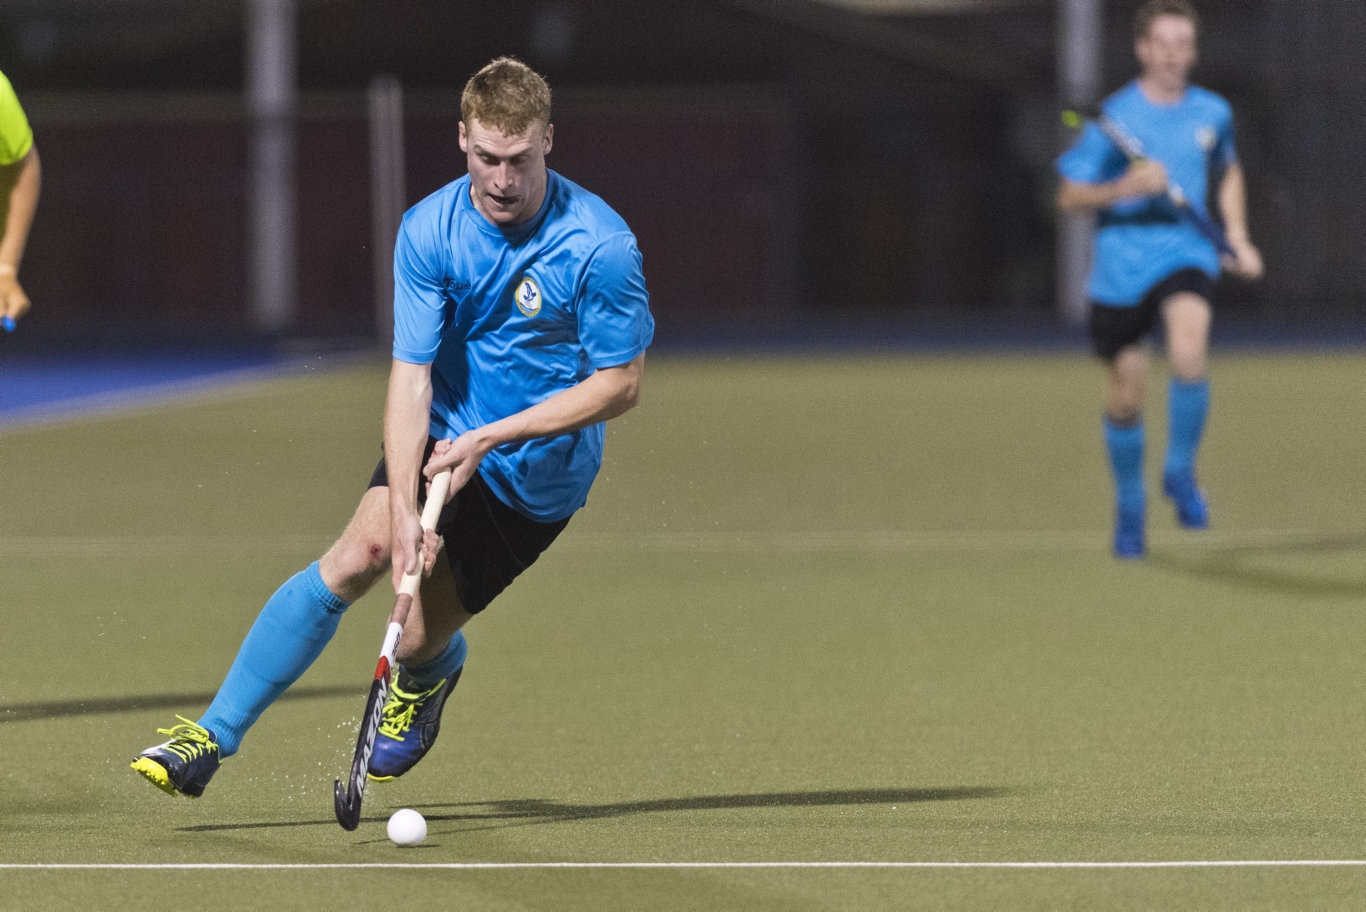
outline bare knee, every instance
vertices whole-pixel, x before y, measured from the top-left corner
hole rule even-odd
[[[366,593],[388,572],[390,565],[390,546],[387,540],[382,541],[375,535],[355,535],[350,529],[338,542],[332,546],[320,561],[320,572],[326,585],[339,596],[349,601],[354,601]]]
[[[1117,424],[1126,424],[1137,420],[1142,413],[1144,402],[1148,364],[1148,354],[1140,345],[1123,348],[1111,363],[1107,383],[1104,407],[1106,415]]]
[[[1211,310],[1207,300],[1191,292],[1173,295],[1164,305],[1164,317],[1166,325],[1166,341],[1168,360],[1171,371],[1180,380],[1191,382],[1202,379],[1206,375],[1208,343],[1211,321]]]
[[[320,560],[320,570],[325,584],[338,596],[349,601],[354,601],[364,595],[388,572],[390,565],[390,547],[387,488],[371,488],[366,492],[350,522],[340,538]]]
[[[1174,352],[1170,358],[1170,368],[1173,375],[1180,380],[1189,383],[1199,381],[1205,377],[1208,369],[1207,360],[1203,350],[1192,352],[1182,353]]]

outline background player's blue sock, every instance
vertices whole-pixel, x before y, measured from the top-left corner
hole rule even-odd
[[[419,665],[400,665],[400,672],[403,690],[409,693],[422,693],[454,674],[457,670],[463,667],[467,653],[467,643],[462,631],[456,631],[451,637],[445,649],[433,659]]]
[[[316,660],[336,631],[342,614],[349,605],[329,590],[320,575],[318,562],[314,562],[282,585],[266,603],[247,635],[220,689],[198,724],[213,731],[218,741],[222,758],[237,752],[242,737],[263,711]]]
[[[1123,425],[1116,424],[1108,415],[1103,418],[1104,440],[1115,484],[1118,508],[1124,512],[1142,512],[1146,506],[1146,492],[1143,476],[1143,462],[1145,442],[1145,432],[1141,417]]]
[[[1166,474],[1193,471],[1197,452],[1203,433],[1210,404],[1210,388],[1208,379],[1189,382],[1172,377],[1169,386],[1169,439],[1164,468]]]

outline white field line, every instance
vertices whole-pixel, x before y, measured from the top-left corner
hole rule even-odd
[[[720,531],[637,532],[565,534],[553,550],[598,553],[647,552],[676,553],[836,553],[859,552],[911,553],[1047,552],[1104,551],[1108,544],[1108,530],[978,531],[853,531],[774,532]],[[148,536],[133,534],[122,536],[0,536],[0,552],[10,556],[108,556],[177,553],[311,551],[331,544],[332,537],[310,534],[214,535]],[[1150,533],[1150,544],[1179,544],[1184,549],[1270,548],[1311,545],[1336,537],[1311,529],[1243,529],[1194,533],[1173,530]]]
[[[707,869],[954,869],[1097,870],[1247,868],[1321,868],[1366,867],[1366,859],[1198,860],[1137,861],[840,861],[706,862],[482,862],[448,863],[68,863],[0,864],[0,870],[138,870],[142,871],[229,870],[270,871],[370,869],[497,870]]]

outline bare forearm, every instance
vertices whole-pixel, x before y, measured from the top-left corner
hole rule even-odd
[[[1244,174],[1240,166],[1235,163],[1225,172],[1217,190],[1217,200],[1227,236],[1235,254],[1231,257],[1224,257],[1223,262],[1225,268],[1244,279],[1255,280],[1263,275],[1265,267],[1260,252],[1251,241],[1247,221],[1246,190]]]
[[[1245,242],[1250,239],[1248,230],[1245,176],[1241,166],[1235,163],[1228,168],[1219,186],[1218,201],[1226,232],[1232,242]]]
[[[1059,209],[1066,212],[1085,212],[1108,208],[1125,199],[1159,195],[1167,191],[1168,180],[1165,168],[1159,163],[1150,159],[1143,159],[1132,162],[1120,176],[1111,181],[1091,183],[1062,179],[1059,186],[1056,202]]]
[[[16,273],[24,253],[36,210],[41,187],[41,165],[36,146],[19,162],[12,166],[17,171],[12,176],[12,183],[7,184],[8,190],[3,239],[0,243],[0,270]]]
[[[410,364],[396,360],[391,367],[384,419],[384,453],[389,484],[391,508],[401,505],[411,512],[416,512],[416,501],[424,448],[429,434],[432,391],[428,366]]]
[[[1090,212],[1109,207],[1123,198],[1116,188],[1116,182],[1093,184],[1064,181],[1059,186],[1056,201],[1057,207],[1064,212]]]
[[[643,373],[643,354],[626,365],[598,370],[580,383],[520,412],[463,434],[454,441],[438,443],[434,456],[424,470],[431,477],[443,467],[453,468],[453,487],[464,484],[490,450],[507,443],[564,434],[621,415],[637,404]]]
[[[488,451],[505,443],[564,434],[619,416],[637,405],[643,366],[643,355],[631,363],[620,367],[598,370],[580,383],[512,416],[493,422],[474,432]]]

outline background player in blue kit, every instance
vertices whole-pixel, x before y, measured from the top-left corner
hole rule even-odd
[[[1144,157],[1133,161],[1093,123],[1058,160],[1060,209],[1099,213],[1088,293],[1091,300],[1089,327],[1094,350],[1109,366],[1103,421],[1105,443],[1116,486],[1115,555],[1126,559],[1145,555],[1146,493],[1143,470],[1145,439],[1143,408],[1149,364],[1146,338],[1161,320],[1171,372],[1168,403],[1169,434],[1163,474],[1163,492],[1173,500],[1180,525],[1200,530],[1209,524],[1208,505],[1195,477],[1195,463],[1209,408],[1207,357],[1213,287],[1221,269],[1250,280],[1262,275],[1262,261],[1247,232],[1245,178],[1236,156],[1230,107],[1222,97],[1188,82],[1196,58],[1198,15],[1187,0],[1148,0],[1135,15],[1135,48],[1141,75],[1102,102],[1102,112],[1142,145]],[[1214,243],[1175,207],[1167,191],[1179,185],[1191,205],[1204,212],[1211,189],[1233,254],[1221,256]]]
[[[346,608],[391,570],[394,581],[419,567],[420,550],[429,570],[404,630],[397,673],[370,766],[372,779],[399,777],[426,754],[437,734],[442,709],[462,670],[467,649],[462,627],[546,549],[584,502],[601,462],[605,422],[636,405],[654,327],[634,236],[623,220],[600,199],[546,168],[553,137],[550,90],[543,79],[520,61],[500,57],[471,77],[462,95],[459,139],[469,173],[420,202],[405,215],[395,249],[395,334],[384,421],[384,456],[342,537],[322,558],[289,580],[266,602],[211,705],[199,720],[159,730],[171,740],[140,753],[132,767],[168,793],[197,796],[256,719],[322,653]],[[418,513],[425,480],[450,466],[452,496],[432,534],[422,532]],[[440,535],[448,560],[433,562]]]

